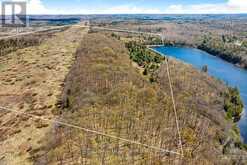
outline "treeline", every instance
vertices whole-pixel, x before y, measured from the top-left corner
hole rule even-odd
[[[159,37],[149,36],[144,38],[145,40],[145,45],[162,45],[163,43],[162,39]]]
[[[236,88],[229,87],[228,91],[225,94],[224,108],[227,114],[227,118],[231,119],[235,122],[239,121],[241,117],[241,116],[244,106],[238,89]]]
[[[41,43],[42,39],[41,37],[19,37],[21,38],[16,38],[4,39],[0,40],[0,56],[2,56],[6,54],[10,53],[19,49],[31,46],[37,45]]]
[[[194,47],[194,45],[192,45],[183,41],[177,40],[171,40],[164,38],[162,42],[162,40],[161,37],[155,36],[147,36],[149,37],[144,37],[145,42],[143,43],[146,45],[159,45],[174,46],[189,46]]]
[[[246,56],[247,52],[247,48],[244,43],[240,43],[237,39],[238,38],[225,36],[224,35],[221,37],[214,37],[210,35],[208,36],[204,36],[202,41],[198,46],[198,48],[208,52],[225,60],[234,64],[236,64],[242,67],[247,69],[247,58]]]
[[[0,39],[0,56],[2,56],[15,51],[19,49],[22,49],[27,47],[34,46],[41,44],[41,42],[48,38],[52,37],[54,34],[55,33],[63,31],[67,29],[67,27],[65,28],[60,28],[62,29],[52,31],[50,30],[34,34],[28,35],[20,36],[13,38],[4,39]]]
[[[126,44],[127,49],[128,47],[130,59],[138,64],[139,66],[144,68],[143,74],[146,75],[150,74],[151,76],[160,66],[165,57],[163,57],[160,55],[156,53],[152,52],[146,48],[146,46],[140,43],[134,42],[136,41],[132,41],[127,43]]]
[[[145,37],[145,44],[148,45],[161,45],[163,44],[169,46],[185,46],[196,47],[207,52],[211,54],[219,57],[229,62],[237,65],[243,68],[247,69],[247,41],[243,41],[237,37],[235,36],[224,35],[220,36],[216,36],[212,34],[210,34],[202,36],[202,39],[196,39],[191,42],[187,42],[186,40],[172,40],[165,38],[163,42],[160,37],[156,37],[148,36],[150,37]]]

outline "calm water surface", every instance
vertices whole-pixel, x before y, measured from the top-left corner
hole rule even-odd
[[[244,101],[245,109],[241,119],[238,124],[241,132],[241,135],[245,143],[247,143],[247,117],[246,113],[247,101],[247,71],[243,69],[237,67],[232,64],[229,63],[224,61],[223,60],[208,53],[197,49],[191,48],[173,47],[169,47],[161,46],[163,47],[157,47],[153,48],[153,49],[163,54],[174,57],[192,65],[196,68],[201,70],[204,65],[208,65],[208,74],[222,80],[227,84],[233,87],[237,87],[239,88],[242,99]]]

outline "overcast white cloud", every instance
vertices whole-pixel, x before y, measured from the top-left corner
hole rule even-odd
[[[27,1],[27,10],[28,14],[42,14],[46,13],[53,14],[49,12],[52,12],[50,11],[45,7],[41,1],[42,0],[31,0]]]
[[[27,8],[28,14],[143,14],[147,13],[154,14],[166,13],[177,14],[188,14],[192,13],[197,14],[211,14],[216,13],[214,14],[225,13],[247,13],[247,0],[228,0],[226,3],[210,4],[185,5],[177,4],[171,5],[167,7],[164,7],[164,9],[148,8],[144,8],[130,5],[126,5],[111,7],[110,8],[84,9],[82,6],[81,9],[78,5],[78,9],[68,10],[49,8],[49,6],[45,6],[42,0],[26,0],[27,4]],[[20,1],[26,1],[24,0],[17,0]]]
[[[89,9],[85,9],[81,8],[68,10],[54,9],[49,8],[45,6],[42,2],[42,0],[11,0],[14,1],[22,1],[27,2],[27,14],[135,14],[144,13],[149,14],[147,13],[153,14],[160,13],[162,12],[158,9],[143,8],[127,5],[118,6],[107,8]],[[7,12],[10,13],[10,12],[11,11]]]
[[[28,14],[38,14],[51,13],[53,11],[49,11],[43,4],[41,0],[13,0],[11,1],[18,2],[16,1],[21,2],[27,2],[27,10]],[[5,14],[11,14],[11,8],[8,9],[7,7],[7,11],[6,9]],[[17,10],[16,8],[16,13],[20,13],[18,11],[18,6],[16,6]],[[1,13],[1,9],[0,7],[0,11]],[[54,13],[55,15],[55,12]]]
[[[164,13],[170,13],[189,14],[213,14],[232,13],[247,13],[247,0],[228,0],[227,3],[211,4],[207,4],[189,5],[179,5],[181,4],[173,5],[170,6],[166,9],[165,9]]]
[[[163,13],[158,9],[151,9],[135,7],[134,5],[134,7],[126,5],[125,6],[121,6],[113,7],[108,9],[104,9],[100,11],[94,11],[98,13],[109,14],[119,14],[117,13],[124,14],[154,14]]]

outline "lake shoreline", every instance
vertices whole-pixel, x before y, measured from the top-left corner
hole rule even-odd
[[[167,46],[150,47],[150,49],[157,53],[173,58],[187,64],[192,65],[195,69],[199,70],[202,66],[207,65],[208,65],[209,69],[210,69],[208,74],[213,77],[217,79],[220,79],[226,86],[237,87],[239,88],[240,92],[240,93],[244,94],[247,92],[244,84],[246,76],[246,69],[244,69],[226,61],[219,57],[211,54],[203,50],[193,47],[177,45],[175,46],[170,45],[168,46]],[[247,132],[244,132],[245,129],[247,125],[247,121],[245,117],[241,115],[241,119],[238,123],[239,127],[241,131],[241,136],[246,145],[247,142]],[[241,100],[245,103],[245,107],[247,106],[246,102],[247,98],[242,95],[241,96]],[[199,52],[195,51],[192,50],[195,49],[200,50]],[[192,49],[190,50],[185,50],[187,49]],[[244,109],[245,111],[246,113],[246,109]]]
[[[157,45],[149,45],[150,48],[158,47],[163,46],[179,47],[184,48],[193,48],[201,50],[206,52],[225,61],[230,63],[237,67],[242,69],[247,70],[246,66],[242,66],[239,62],[242,62],[240,61],[237,63],[235,63],[231,60],[229,60],[223,57],[224,56],[219,53],[217,53],[207,50],[209,49],[205,49],[199,45],[184,44],[174,43],[175,44],[171,44]]]

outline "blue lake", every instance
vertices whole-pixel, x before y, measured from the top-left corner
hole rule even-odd
[[[239,88],[242,99],[244,101],[245,109],[241,119],[238,124],[240,129],[241,135],[245,143],[247,143],[247,109],[246,111],[247,103],[247,71],[236,66],[221,59],[201,50],[192,48],[176,47],[172,47],[160,46],[162,47],[158,47],[152,48],[162,54],[173,57],[180,60],[193,65],[197,69],[201,70],[204,65],[208,65],[208,74],[212,76],[222,80],[228,85],[233,87],[237,87]]]

